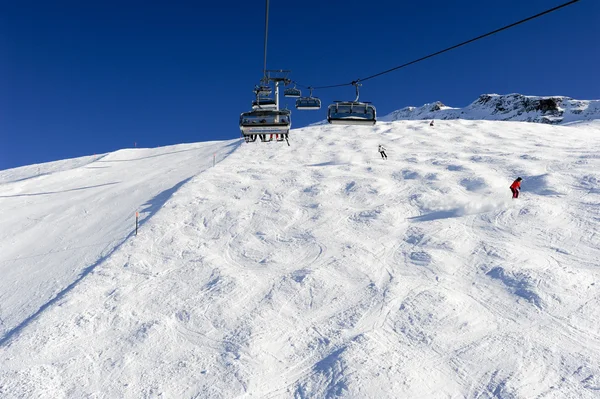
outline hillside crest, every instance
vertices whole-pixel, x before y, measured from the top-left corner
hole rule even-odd
[[[476,100],[464,108],[456,108],[447,106],[439,101],[418,107],[409,106],[395,111],[381,118],[382,121],[440,119],[494,120],[505,121],[519,121],[552,124],[561,124],[585,120],[600,119],[600,100],[578,100],[563,96],[528,96],[515,93],[506,95],[492,94],[483,94]]]

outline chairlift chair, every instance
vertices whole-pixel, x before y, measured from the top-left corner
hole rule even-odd
[[[328,107],[328,115],[327,119],[330,124],[351,125],[376,125],[376,110],[374,106],[369,103],[361,102],[347,102],[337,101]]]
[[[261,85],[259,86],[255,86],[254,93],[258,96],[265,97],[271,95],[272,91],[272,88],[268,85]]]
[[[301,97],[301,90],[298,89],[294,87],[295,88],[288,88],[284,90],[284,96],[290,98],[297,98]]]
[[[254,100],[252,102],[252,109],[255,110],[276,110],[277,108],[277,104],[275,99],[268,97],[263,97],[259,96]]]
[[[291,110],[261,110],[263,109],[242,113],[240,117],[239,125],[241,133],[246,142],[255,142],[258,136],[262,141],[271,141],[274,135],[278,141],[287,140],[287,136],[291,127]],[[269,134],[269,140],[266,139]]]
[[[301,97],[297,99],[295,105],[296,109],[301,110],[319,110],[321,107],[321,99],[312,96],[312,88],[309,88],[310,92],[310,97]]]
[[[359,102],[359,91],[358,86],[361,85],[357,82],[352,83],[356,88],[356,99],[353,101],[336,101],[328,107],[328,114],[327,119],[329,124],[352,125],[376,125],[376,108],[368,102]]]

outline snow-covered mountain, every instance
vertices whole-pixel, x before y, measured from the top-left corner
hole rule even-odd
[[[291,147],[277,143],[242,143],[238,140],[134,150],[0,171],[0,398],[42,398],[448,398],[597,398],[600,391],[600,142],[600,122],[587,122],[568,126],[460,120],[437,122],[433,128],[420,121],[382,122],[373,127],[316,126],[290,132]],[[511,200],[508,186],[517,175],[524,179],[521,199]],[[140,211],[141,224],[137,237],[134,233],[134,211]],[[388,161],[382,160],[376,150],[379,143],[387,147]]]
[[[496,94],[484,94],[465,108],[455,108],[447,106],[438,101],[434,103],[426,104],[420,107],[406,107],[389,114],[379,119],[383,121],[436,119],[448,120],[455,119],[479,120],[519,121],[553,124],[562,124],[571,122],[600,119],[600,100],[577,100],[562,96],[527,96],[519,94],[500,95]]]

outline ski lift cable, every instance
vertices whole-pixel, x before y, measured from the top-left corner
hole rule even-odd
[[[463,42],[417,59],[384,71],[350,82],[332,85],[320,86],[312,86],[312,89],[325,89],[353,85],[360,81],[366,81],[397,70],[417,63],[444,53],[455,49],[506,30],[548,14],[571,5],[580,1],[581,0],[572,0],[568,2],[544,11],[537,14],[513,23]],[[311,86],[304,86],[294,80],[293,82],[299,86],[307,88]]]
[[[379,73],[360,79],[362,82],[391,72],[396,70],[416,63],[452,50],[476,41],[503,31],[550,13],[580,1],[581,0],[572,0],[568,2],[553,8],[511,24],[495,30],[463,42],[445,49],[420,58],[418,59],[404,64]]]
[[[269,9],[269,0],[266,0],[266,7],[265,24],[265,28],[264,49],[263,79],[265,79],[267,75],[267,51],[268,31]]]

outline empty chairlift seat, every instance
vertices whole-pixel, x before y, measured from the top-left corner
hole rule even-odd
[[[254,92],[259,96],[267,96],[271,95],[272,91],[271,87],[267,85],[261,85],[255,87]]]
[[[321,102],[319,98],[313,97],[301,97],[296,100],[296,104],[295,105],[297,110],[319,110],[321,107]]]
[[[301,91],[298,89],[294,87],[295,88],[288,88],[284,90],[284,96],[286,97],[293,98],[297,98],[301,97]]]
[[[337,101],[328,107],[328,115],[327,119],[330,124],[351,125],[376,125],[376,110],[374,106],[369,103],[361,102],[347,102]]]
[[[255,110],[276,110],[277,108],[277,104],[275,99],[267,97],[258,96],[257,99],[253,100],[252,105],[252,109]]]
[[[301,97],[296,100],[296,109],[301,110],[319,110],[321,107],[321,101],[318,97],[313,97],[313,88],[309,86],[310,94],[308,97]]]

